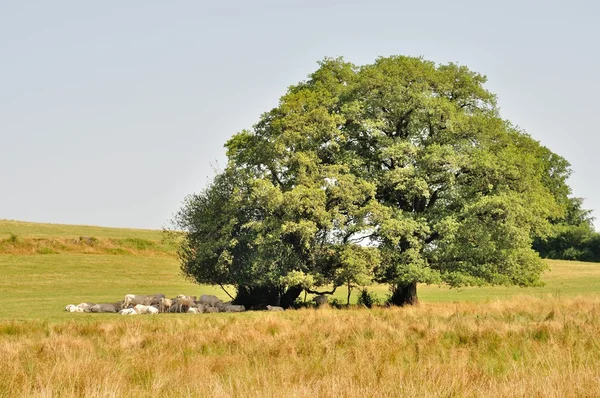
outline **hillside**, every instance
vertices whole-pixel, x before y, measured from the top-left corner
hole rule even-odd
[[[175,257],[176,253],[175,236],[167,236],[163,231],[71,225],[34,223],[16,221],[0,220],[0,254],[57,254],[61,253],[80,254],[142,255],[147,256],[158,255]]]
[[[76,225],[38,223],[9,220],[0,220],[0,239],[6,238],[13,234],[19,236],[37,238],[75,237],[84,236],[93,236],[99,238],[132,238],[152,240],[157,241],[162,239],[162,231],[157,230],[137,229],[116,228],[92,226]]]

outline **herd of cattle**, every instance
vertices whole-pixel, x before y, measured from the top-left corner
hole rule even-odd
[[[195,314],[204,313],[229,312],[240,312],[245,311],[244,305],[234,305],[229,302],[223,302],[214,295],[203,295],[198,298],[194,296],[179,295],[170,299],[166,298],[164,294],[142,295],[126,294],[124,299],[115,303],[81,303],[77,305],[70,304],[65,307],[66,312],[119,313],[123,315],[151,314],[164,313],[191,313]],[[267,306],[267,310],[272,311],[283,311],[283,307],[271,306]]]

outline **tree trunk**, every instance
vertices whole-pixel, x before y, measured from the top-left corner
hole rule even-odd
[[[418,305],[417,288],[417,282],[415,281],[405,284],[397,284],[392,287],[392,295],[389,302],[393,305],[401,306],[408,305]]]
[[[264,309],[268,305],[277,305],[279,298],[279,289],[261,286],[237,286],[237,293],[233,303],[239,305],[244,305],[248,309]]]
[[[351,285],[350,281],[348,281],[348,285],[347,302],[347,306],[351,305],[350,304],[351,290]]]
[[[296,299],[299,297],[303,289],[301,286],[292,286],[282,292],[282,290],[278,287],[252,286],[237,286],[237,294],[233,303],[243,305],[248,309],[264,309],[268,305],[281,306],[285,308],[291,307]]]
[[[298,285],[299,286],[290,286],[282,295],[280,299],[280,305],[284,308],[288,308],[292,306],[297,298],[298,298],[303,290],[302,286]]]

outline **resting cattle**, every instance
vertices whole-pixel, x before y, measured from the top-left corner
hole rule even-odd
[[[282,307],[276,306],[267,305],[267,310],[270,311],[284,311],[284,309]]]
[[[222,301],[215,296],[213,295],[201,295],[200,299],[198,301],[199,303],[204,305],[207,306],[216,307],[220,304],[222,304]]]
[[[159,301],[159,311],[162,312],[168,312],[172,305],[173,304],[171,299],[163,298],[162,297]]]
[[[65,309],[66,311],[71,312],[83,312],[85,311],[81,308],[75,305],[71,304],[70,304],[65,307]]]
[[[245,311],[245,307],[242,305],[238,305],[226,304],[219,310],[222,312],[241,312]]]
[[[93,306],[90,308],[90,312],[97,313],[117,313],[121,308],[121,302],[116,302],[118,303],[105,303],[97,304]]]
[[[121,310],[118,312],[122,315],[135,315],[138,313],[132,308],[126,308]]]
[[[124,300],[123,308],[126,308],[140,304],[144,305],[148,305],[159,304],[160,298],[165,298],[165,294],[146,295],[142,295],[126,294]]]
[[[139,314],[155,314],[159,313],[159,311],[156,307],[139,304],[134,307],[135,312]]]
[[[90,312],[91,307],[95,305],[94,303],[81,303],[76,306],[80,308],[81,308],[83,312]]]
[[[193,297],[182,295],[178,295],[175,301],[176,312],[186,312],[188,309],[196,306],[196,302],[194,301]]]

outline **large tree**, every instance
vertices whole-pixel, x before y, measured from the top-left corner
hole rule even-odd
[[[446,283],[452,286],[491,284],[536,285],[544,264],[531,248],[533,236],[545,236],[550,229],[549,220],[562,217],[567,204],[563,197],[568,188],[565,182],[569,172],[567,162],[500,117],[494,95],[484,88],[485,77],[457,64],[438,65],[420,58],[397,56],[377,59],[375,64],[358,67],[340,59],[326,59],[307,80],[289,88],[276,108],[264,114],[254,128],[237,133],[226,143],[228,165],[204,192],[190,197],[177,216],[178,226],[187,232],[181,252],[182,270],[199,282],[236,285],[239,301],[259,304],[269,302],[288,305],[303,291],[376,281],[390,284],[393,304],[417,303],[416,283]]]

